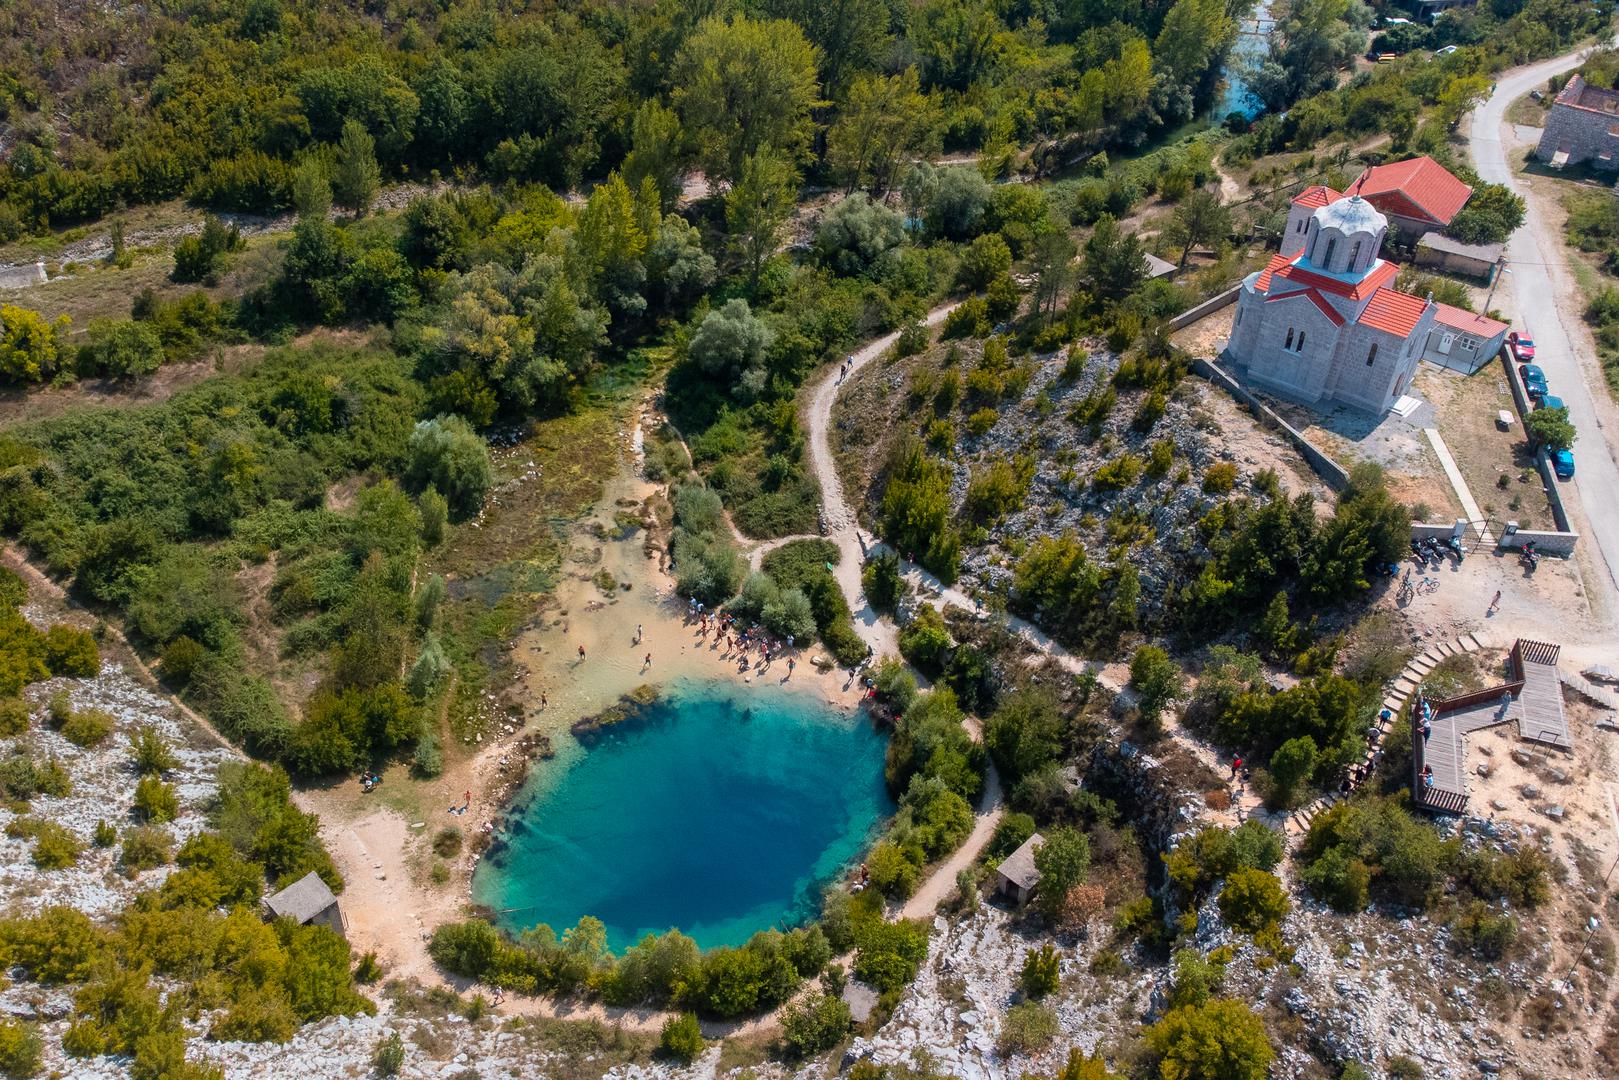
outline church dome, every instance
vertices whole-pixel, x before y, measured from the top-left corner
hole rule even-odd
[[[1304,260],[1315,270],[1358,278],[1366,273],[1376,261],[1388,226],[1387,218],[1371,204],[1357,195],[1339,199],[1316,210],[1312,215],[1304,249]]]
[[[1322,229],[1332,228],[1347,236],[1357,233],[1377,234],[1386,229],[1388,224],[1386,217],[1369,202],[1356,195],[1338,200],[1316,210],[1313,216],[1318,227]]]

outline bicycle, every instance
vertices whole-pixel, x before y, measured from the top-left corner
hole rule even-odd
[[[1421,582],[1420,591],[1424,594],[1432,593],[1438,590],[1440,583],[1438,578],[1424,576]]]

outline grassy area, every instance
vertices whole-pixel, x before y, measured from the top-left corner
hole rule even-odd
[[[596,503],[604,482],[619,465],[619,438],[629,408],[668,359],[663,351],[647,350],[636,354],[640,362],[595,379],[576,412],[537,422],[528,438],[497,455],[497,495],[478,523],[458,528],[444,546],[425,557],[422,573],[441,573],[452,583],[444,614],[443,645],[457,672],[446,715],[451,732],[463,742],[472,742],[486,725],[485,693],[501,663],[498,646],[514,638],[540,598],[554,589],[562,571],[568,527]]]
[[[1495,423],[1499,410],[1516,414],[1502,367],[1492,362],[1470,377],[1451,371],[1430,372],[1425,384],[1438,412],[1440,430],[1476,503],[1488,517],[1517,520],[1524,528],[1552,528],[1550,508],[1519,423],[1504,431]]]
[[[1505,118],[1510,124],[1538,127],[1544,126],[1551,102],[1551,98],[1545,95],[1544,90],[1539,90],[1543,95],[1543,101],[1537,101],[1527,93],[1514,100],[1507,108]]]

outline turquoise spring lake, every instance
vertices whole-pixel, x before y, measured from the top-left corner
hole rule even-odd
[[[865,714],[844,715],[807,695],[770,685],[682,681],[666,686],[659,701],[537,766],[473,877],[473,898],[496,912],[496,921],[513,932],[544,922],[559,932],[588,914],[604,921],[610,946],[618,952],[647,934],[677,927],[704,948],[741,944],[760,929],[789,927],[815,917],[821,889],[864,850],[893,807],[881,777],[886,739]]]

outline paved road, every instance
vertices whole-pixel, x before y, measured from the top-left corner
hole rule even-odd
[[[1619,608],[1619,471],[1611,432],[1619,432],[1619,414],[1607,392],[1589,333],[1582,321],[1580,294],[1568,270],[1561,233],[1538,212],[1531,198],[1526,224],[1509,239],[1506,254],[1511,273],[1497,291],[1498,305],[1511,316],[1516,326],[1528,326],[1537,345],[1537,363],[1545,369],[1552,391],[1562,398],[1580,435],[1576,448],[1577,474],[1571,486],[1579,492],[1575,514],[1583,507],[1585,539],[1608,600],[1606,614],[1611,618]],[[1583,50],[1504,73],[1489,99],[1473,113],[1469,136],[1470,153],[1480,177],[1486,181],[1504,184],[1524,195],[1531,180],[1516,176],[1502,136],[1506,106],[1553,76],[1577,67],[1585,54]]]

